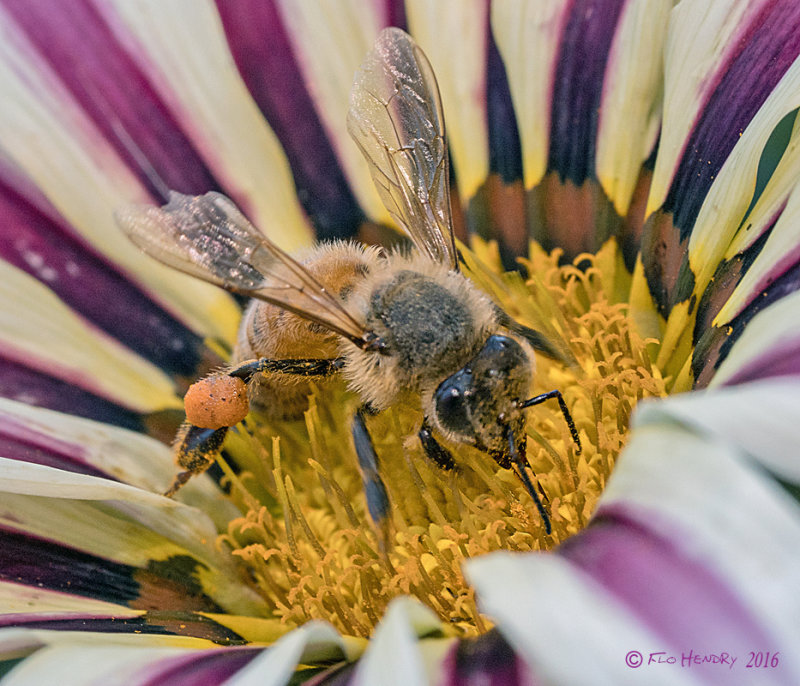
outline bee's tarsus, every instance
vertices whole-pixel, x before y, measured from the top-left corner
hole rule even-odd
[[[572,438],[576,445],[576,454],[582,453],[582,446],[576,426],[562,395],[559,390],[552,390],[524,401],[520,404],[520,408],[524,409],[541,403],[553,398],[557,399],[561,411],[569,428]]]
[[[192,476],[203,473],[210,466],[221,449],[228,431],[230,427],[224,427],[216,429],[209,429],[196,426],[186,421],[179,430],[174,448],[178,464],[184,471],[179,472],[164,495],[171,498]]]
[[[190,470],[186,470],[178,473],[174,478],[172,483],[169,488],[165,491],[163,495],[170,498],[184,485],[188,482],[191,477],[197,473]]]

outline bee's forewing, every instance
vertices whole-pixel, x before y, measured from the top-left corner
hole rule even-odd
[[[408,234],[418,249],[435,260],[458,270],[458,261],[453,232],[449,193],[449,167],[442,107],[434,73],[425,55],[408,34],[398,28],[387,28],[382,32],[358,72],[352,89],[347,123],[349,132],[369,162],[371,174],[382,201],[393,218]]]
[[[119,210],[114,214],[118,224],[134,243],[148,254],[167,265],[229,290],[274,304],[309,320],[320,323],[332,331],[357,342],[362,342],[368,333],[352,313],[294,258],[270,241],[245,218],[230,199],[218,193],[211,192],[201,196],[189,196],[171,191],[169,202],[161,208],[150,206],[133,206]]]

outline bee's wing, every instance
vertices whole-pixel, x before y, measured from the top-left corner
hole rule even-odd
[[[357,74],[351,94],[347,123],[349,132],[369,162],[371,174],[382,201],[393,218],[409,235],[418,249],[432,258],[458,272],[458,261],[452,225],[449,191],[449,168],[442,108],[435,76],[425,55],[409,35],[396,27],[383,30]]]
[[[164,264],[229,290],[268,302],[318,323],[361,345],[370,337],[363,325],[297,261],[269,240],[250,223],[226,196],[212,192],[199,196],[189,196],[171,191],[168,203],[160,208],[152,206],[132,206],[118,210],[115,215],[118,224],[134,243],[144,251]]]

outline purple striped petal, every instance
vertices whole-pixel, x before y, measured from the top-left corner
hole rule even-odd
[[[67,471],[106,478],[114,478],[113,476],[97,468],[88,461],[86,453],[81,446],[33,431],[23,423],[6,416],[0,424],[0,455],[7,458],[43,465]]]
[[[212,686],[223,683],[251,662],[262,650],[254,648],[232,648],[228,649],[208,651],[162,660],[148,670],[153,676],[141,682],[141,686]]]
[[[489,45],[487,55],[487,112],[490,159],[490,171],[499,175],[505,184],[510,184],[521,179],[523,174],[522,161],[519,133],[506,71],[495,40],[489,31]]]
[[[456,644],[446,657],[441,669],[446,676],[442,679],[440,686],[536,686],[541,682],[532,676],[529,669],[508,643],[495,628],[485,634],[473,639],[465,639]]]
[[[675,547],[672,542],[661,538],[646,528],[646,523],[653,513],[633,510],[626,512],[619,506],[604,508],[590,527],[568,541],[558,549],[558,553],[585,572],[626,605],[665,642],[663,648],[679,651],[688,646],[698,649],[714,650],[718,646],[726,646],[726,650],[770,645],[770,637],[754,622],[750,613],[741,606],[736,594],[699,562],[689,558]]]
[[[562,247],[569,257],[585,251],[596,251],[608,237],[622,233],[622,222],[597,181],[595,165],[599,117],[605,72],[613,39],[626,0],[576,0],[571,4],[562,32],[553,82],[547,172],[542,184],[532,192],[530,224],[534,237],[547,248]]]
[[[65,382],[42,371],[36,370],[0,355],[0,396],[26,403],[100,421],[136,431],[144,431],[145,425],[142,416],[99,396],[82,389],[72,383]]]
[[[213,621],[199,614],[172,612],[161,613],[156,612],[144,614],[135,618],[103,617],[95,617],[79,615],[65,617],[63,613],[53,614],[9,615],[6,620],[0,614],[0,628],[11,627],[23,627],[27,629],[37,629],[72,632],[95,632],[107,634],[138,634],[188,636],[212,641],[221,645],[236,645],[242,643],[241,637]]]
[[[498,240],[501,257],[508,270],[516,268],[516,257],[525,254],[528,248],[522,157],[518,128],[506,72],[493,35],[489,30],[487,58],[487,118],[490,174],[486,187],[492,232],[489,237]]]
[[[704,83],[705,99],[693,128],[685,144],[661,210],[650,217],[645,228],[642,246],[642,257],[650,290],[661,313],[666,314],[674,303],[689,297],[693,283],[686,262],[686,245],[702,205],[713,182],[742,133],[777,84],[800,53],[800,6],[792,0],[767,1],[731,42],[731,51]]]
[[[614,32],[624,4],[624,0],[575,0],[562,35],[561,51],[556,70],[552,99],[550,146],[548,169],[557,173],[562,181],[571,180],[577,187],[594,176],[594,166],[598,121],[604,74]]]
[[[2,6],[24,32],[40,54],[106,139],[154,196],[166,199],[165,192],[169,188],[192,194],[220,188],[203,161],[146,78],[129,56],[91,0],[77,0],[68,4],[37,0],[2,0]]]
[[[76,312],[167,372],[178,375],[194,375],[205,352],[202,340],[151,300],[73,232],[52,206],[33,188],[8,167],[0,166],[0,214],[3,218],[3,229],[0,233],[0,257],[43,282]]]
[[[273,0],[243,0],[236,2],[216,1],[234,59],[247,86],[270,125],[280,139],[293,173],[300,201],[314,223],[319,239],[354,236],[364,217],[350,190],[310,98],[303,84],[303,78],[292,51],[282,20]]]
[[[791,376],[800,378],[800,340],[794,339],[779,344],[767,351],[758,359],[746,365],[725,381],[725,385],[736,385],[770,378]]]

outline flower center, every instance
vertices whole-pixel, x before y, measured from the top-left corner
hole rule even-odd
[[[460,573],[464,559],[497,550],[525,551],[548,550],[586,526],[625,440],[630,413],[640,398],[666,395],[665,384],[649,357],[647,341],[638,336],[617,293],[624,292],[626,273],[613,241],[595,255],[581,255],[574,265],[558,266],[558,253],[547,254],[535,246],[525,264],[531,277],[526,281],[518,274],[502,274],[490,245],[474,242],[475,255],[465,250],[468,274],[514,317],[568,347],[578,362],[574,370],[539,356],[533,386],[536,394],[559,388],[580,432],[583,450],[578,453],[558,404],[551,400],[528,410],[527,457],[544,502],[551,515],[553,531],[549,537],[528,493],[516,475],[470,447],[452,447],[460,468],[447,474],[429,462],[415,438],[421,416],[411,407],[398,407],[368,420],[393,508],[390,545],[382,552],[367,513],[349,429],[351,414],[359,401],[341,389],[312,394],[305,421],[275,425],[249,418],[246,430],[232,436],[227,447],[240,469],[237,476],[222,462],[231,484],[231,496],[246,514],[232,521],[220,540],[247,569],[247,576],[289,630],[313,618],[326,619],[345,634],[368,637],[392,598],[405,594],[414,596],[433,609],[456,635],[483,633],[490,624],[476,609],[474,594]]]

